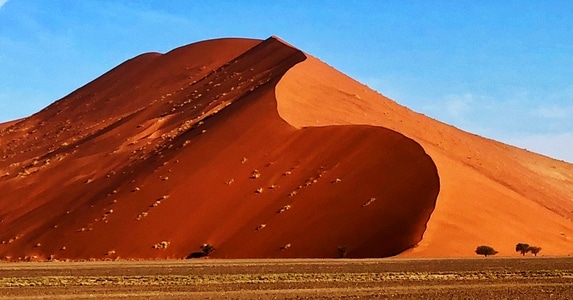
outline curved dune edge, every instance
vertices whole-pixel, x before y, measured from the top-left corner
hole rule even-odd
[[[439,186],[435,164],[416,142],[394,131],[379,127],[351,125],[298,129],[285,122],[278,114],[275,86],[286,71],[305,58],[304,54],[275,38],[264,41],[227,39],[202,42],[179,48],[165,54],[149,53],[133,58],[36,114],[0,133],[0,142],[5,143],[0,169],[7,174],[0,178],[0,189],[7,194],[0,202],[0,257],[7,260],[64,259],[134,259],[183,258],[198,250],[202,243],[215,244],[214,258],[297,257],[337,257],[343,245],[347,257],[385,257],[404,251],[419,241],[435,204]]]
[[[573,253],[573,166],[540,155],[467,133],[414,112],[375,92],[314,58],[309,56],[307,60],[296,65],[287,72],[277,86],[278,109],[281,117],[295,127],[361,124],[385,127],[399,132],[419,142],[437,165],[441,187],[435,210],[431,217],[422,242],[415,248],[400,255],[407,257],[475,257],[475,247],[484,244],[493,246],[501,255],[508,256],[515,255],[514,249],[517,242],[525,242],[543,247],[543,255],[569,255]]]
[[[409,198],[395,199],[396,203],[401,203],[404,207],[392,209],[410,211],[415,214],[417,209],[413,207],[408,207],[408,203],[414,203],[419,201],[420,195],[426,195],[430,192],[430,197],[424,196],[425,215],[413,216],[409,222],[417,224],[416,233],[408,238],[408,242],[391,254],[395,255],[417,246],[421,240],[426,229],[427,223],[435,207],[436,198],[439,193],[439,177],[433,161],[420,144],[398,132],[376,124],[359,122],[321,123],[320,118],[314,114],[321,114],[309,107],[297,108],[300,103],[313,103],[316,96],[320,97],[324,95],[296,94],[297,100],[288,99],[294,95],[289,93],[289,89],[296,89],[300,92],[305,90],[304,79],[301,79],[302,85],[290,86],[291,78],[284,79],[285,76],[297,76],[296,72],[291,71],[296,65],[288,70],[281,78],[275,87],[275,100],[277,104],[277,114],[290,125],[301,130],[318,130],[336,128],[343,130],[347,127],[373,127],[370,129],[390,132],[411,145],[409,151],[416,151],[419,158],[403,158],[400,151],[387,151],[386,156],[393,154],[390,159],[403,163],[411,159],[420,159],[430,161],[426,179],[424,184],[417,183],[401,187],[415,192]],[[383,177],[389,176],[394,177],[394,183],[383,183],[392,186],[411,175],[394,173],[395,170],[383,170],[384,174],[375,175]],[[372,164],[372,157],[367,153],[364,157],[354,162],[358,165],[365,165]],[[308,59],[315,60],[310,56],[304,53],[305,59],[297,64],[304,64]],[[397,219],[394,223],[403,225],[407,223],[403,220]],[[353,111],[342,108],[341,113],[353,113]],[[313,117],[317,123],[302,121]],[[397,234],[391,239],[396,240],[404,238]],[[422,171],[422,165],[427,163],[420,163],[421,169],[408,171],[413,172]],[[322,76],[322,73],[318,72],[314,76]],[[371,153],[380,151],[374,148]],[[428,191],[428,184],[433,185]],[[393,225],[383,225],[388,228]],[[292,46],[279,39],[288,46]],[[357,182],[356,187],[362,185]],[[382,181],[378,185],[383,185]],[[287,111],[285,114],[285,106]]]

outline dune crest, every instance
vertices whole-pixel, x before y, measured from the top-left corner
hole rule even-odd
[[[484,244],[491,245],[502,255],[515,255],[514,249],[516,244],[523,241],[542,246],[544,255],[569,255],[573,253],[573,165],[465,132],[412,111],[381,95],[310,56],[289,70],[277,86],[278,109],[281,117],[295,127],[359,124],[384,127],[397,131],[418,142],[432,158],[436,164],[440,178],[440,193],[433,213],[422,241],[418,246],[401,255],[415,257],[452,257],[475,256],[474,250],[476,246]]]
[[[216,248],[210,257],[382,257],[394,255],[412,247],[420,241],[434,207],[440,184],[435,164],[417,142],[395,131],[379,126],[348,124],[320,127],[294,127],[279,116],[275,88],[287,71],[308,57],[302,52],[273,37],[264,41],[243,39],[221,39],[195,43],[163,54],[146,53],[129,60],[32,116],[0,127],[0,189],[4,193],[0,203],[0,258],[5,260],[86,259],[134,259],[183,258],[195,255],[204,243]]]

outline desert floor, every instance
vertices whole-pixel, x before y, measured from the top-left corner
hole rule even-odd
[[[299,259],[277,260],[223,260],[203,259],[180,261],[51,262],[47,263],[0,263],[0,299],[177,299],[369,299],[373,298],[408,299],[571,299],[573,295],[573,258],[567,257],[554,258],[540,257],[510,258],[487,257],[467,259]]]

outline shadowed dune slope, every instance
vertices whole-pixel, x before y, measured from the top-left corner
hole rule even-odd
[[[569,255],[573,253],[573,165],[546,157],[465,132],[412,111],[379,94],[312,57],[290,69],[277,86],[278,109],[281,116],[290,124],[297,127],[361,124],[385,127],[399,132],[419,142],[436,163],[440,179],[440,193],[422,242],[415,248],[401,255],[415,257],[442,257],[475,256],[474,250],[479,244],[491,245],[503,255],[515,255],[515,245],[520,242],[541,246],[543,255]]]
[[[398,254],[420,242],[440,191],[440,181],[434,161],[416,141],[383,126],[349,122],[341,125],[310,127],[287,123],[279,115],[276,105],[294,100],[276,93],[275,87],[287,71],[308,58],[304,53],[271,36],[265,41],[242,39],[219,39],[188,45],[164,54],[148,53],[129,60],[31,117],[0,126],[0,259],[48,259],[185,258],[205,243],[216,246],[211,257],[337,257],[343,252],[349,257],[382,257]],[[306,107],[290,112],[304,119]]]

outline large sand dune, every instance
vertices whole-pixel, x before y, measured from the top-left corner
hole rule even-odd
[[[322,127],[296,128],[278,115],[275,87],[285,72],[306,58],[305,54],[275,38],[264,41],[227,39],[203,42],[180,48],[166,54],[144,54],[125,63],[35,115],[7,127],[2,132],[2,200],[0,207],[2,222],[0,254],[11,259],[26,257],[69,259],[110,258],[184,258],[206,243],[216,246],[213,257],[336,257],[343,245],[349,257],[377,257],[394,255],[420,242],[440,189],[435,164],[419,144],[397,132],[378,126],[348,124]]]
[[[430,220],[422,242],[414,249],[403,254],[405,256],[430,257],[473,256],[476,246],[482,244],[491,245],[503,255],[515,255],[515,246],[519,241],[541,246],[545,255],[573,255],[573,165],[465,132],[412,111],[377,93],[314,58],[310,57],[288,71],[277,87],[279,114],[295,127],[353,124],[365,124],[384,127],[400,132],[421,144],[437,165],[441,186],[436,208]]]
[[[490,244],[505,255],[515,255],[513,248],[518,241],[543,246],[543,253],[557,255],[573,254],[573,166],[474,135],[410,111],[273,36],[267,40],[223,39],[195,43],[164,54],[148,53],[131,59],[29,118],[0,125],[0,259],[46,259],[185,258],[205,242],[216,246],[211,257],[337,257],[343,248],[347,257],[422,256],[472,256],[477,244]]]

